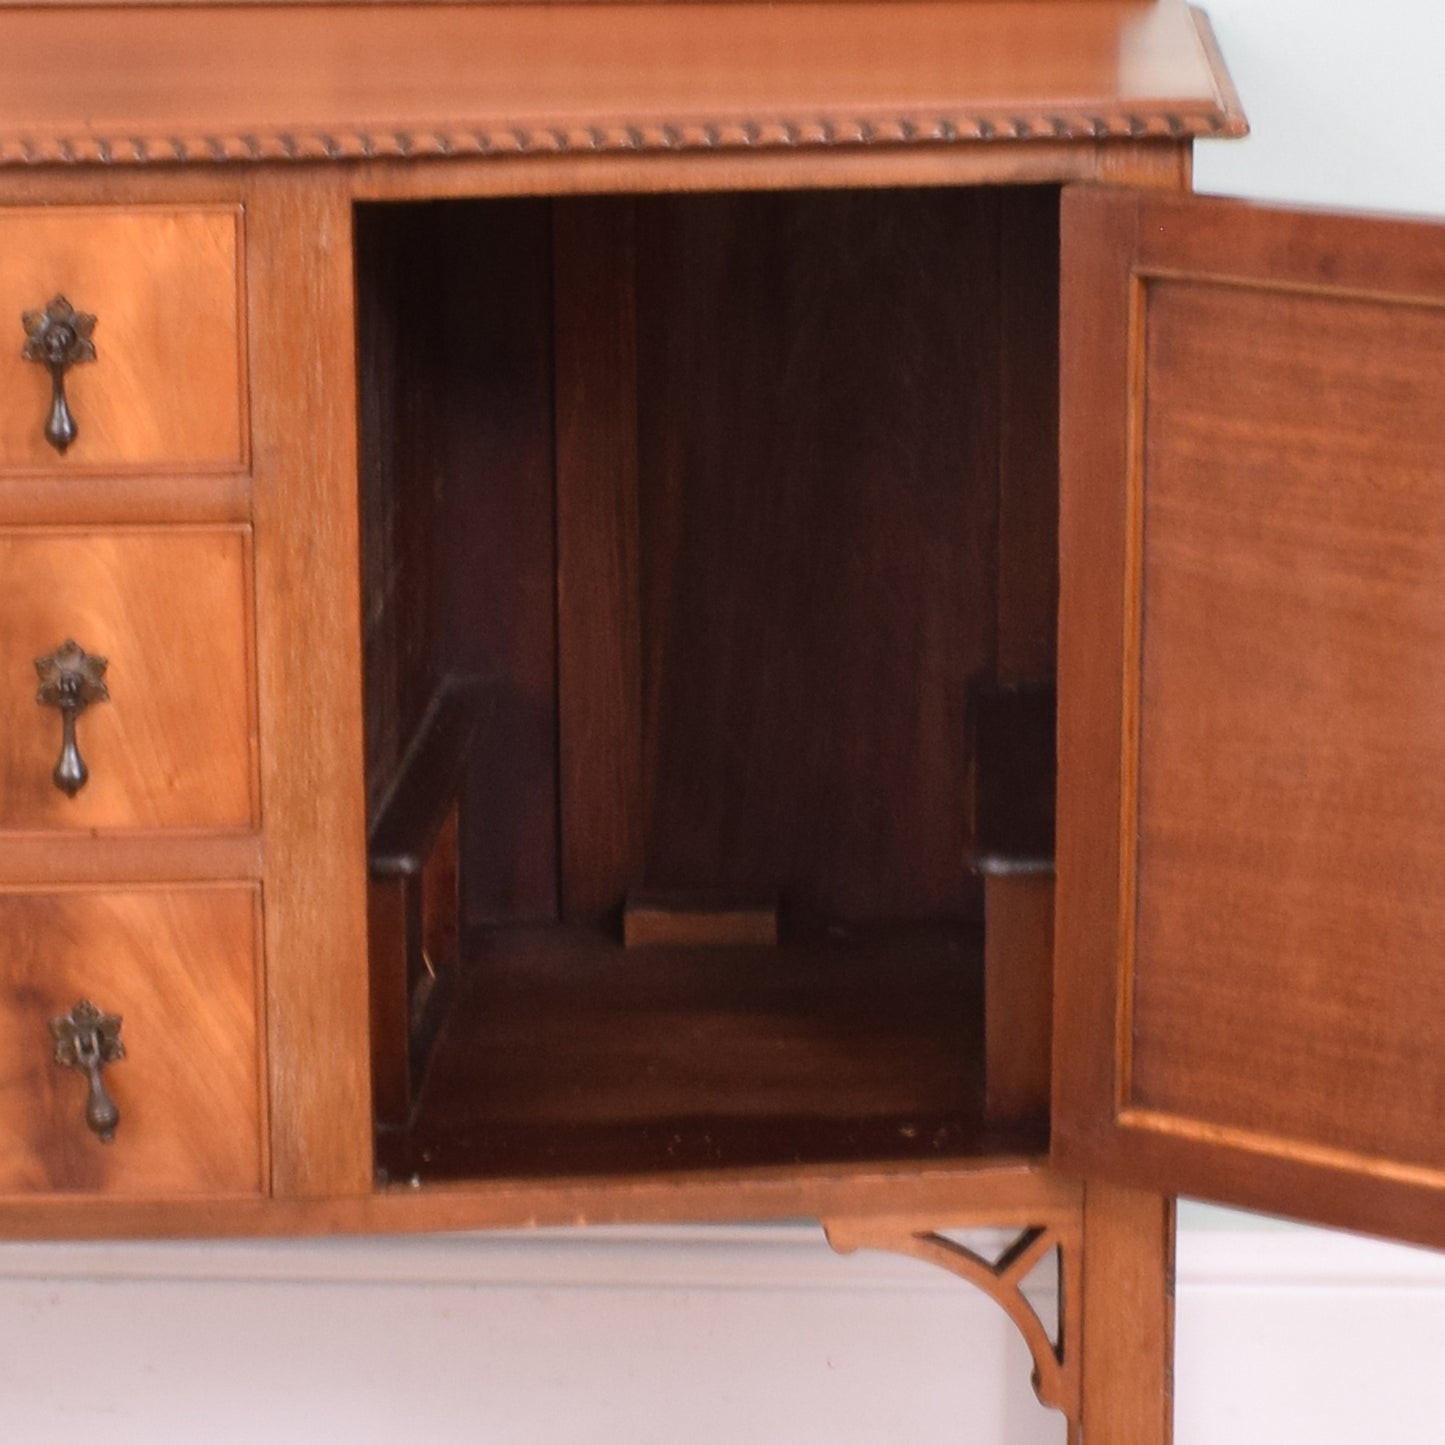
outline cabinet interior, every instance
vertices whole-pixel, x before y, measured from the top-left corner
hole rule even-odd
[[[1057,188],[720,194],[368,204],[356,208],[368,795],[373,833],[372,985],[378,1167],[386,1177],[459,1178],[967,1157],[1043,1148],[1046,1130],[1054,638],[1057,603]]]

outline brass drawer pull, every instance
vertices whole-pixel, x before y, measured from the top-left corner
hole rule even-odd
[[[65,393],[65,373],[72,365],[96,360],[96,349],[91,337],[97,317],[76,311],[63,295],[56,295],[43,310],[23,312],[22,320],[27,337],[21,356],[45,367],[50,374],[52,390],[51,404],[44,430],[45,439],[62,455],[74,441],[79,432]]]
[[[107,658],[87,654],[74,640],[66,640],[54,653],[34,661],[40,681],[36,702],[58,709],[62,716],[62,748],[52,775],[55,786],[72,798],[89,778],[89,771],[79,751],[76,738],[76,719],[93,702],[108,701],[108,689],[103,679],[107,666]]]
[[[106,1066],[126,1056],[120,1037],[122,1017],[103,1012],[87,999],[76,1002],[69,1014],[51,1018],[49,1027],[55,1042],[54,1060],[57,1065],[74,1068],[85,1075],[88,1086],[85,1116],[87,1126],[104,1144],[113,1141],[119,1121],[119,1109],[105,1088],[100,1071]]]

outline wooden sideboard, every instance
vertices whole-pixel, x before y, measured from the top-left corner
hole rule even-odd
[[[1441,712],[1445,254],[1437,228],[1187,197],[1192,139],[1244,130],[1204,18],[1177,1],[819,4],[27,6],[0,16],[0,417],[0,941],[0,1231],[24,1237],[411,1230],[585,1222],[820,1217],[836,1247],[911,1252],[991,1292],[1029,1341],[1039,1391],[1080,1441],[1161,1445],[1170,1437],[1171,1195],[1182,1191],[1439,1245],[1445,1157],[1433,1136],[1440,1066]],[[1035,1267],[1057,1269],[1065,1306],[1050,1335],[1019,1288]],[[972,1254],[952,1233],[984,1224],[1018,1231],[999,1259]]]

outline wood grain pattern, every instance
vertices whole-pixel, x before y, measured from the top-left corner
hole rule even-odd
[[[460,672],[495,679],[486,736],[473,759],[464,814],[464,908],[471,923],[555,919],[558,905],[557,602],[552,367],[550,206],[537,200],[505,206],[478,204],[360,211],[356,230],[363,245],[356,280],[366,318],[360,361],[368,382],[364,415],[368,742],[373,795],[389,781],[395,762],[443,674]]]
[[[1096,1163],[1111,1126],[1116,1096],[1114,1051],[1099,1047],[1099,1039],[1117,1037],[1117,961],[1120,949],[1121,782],[1119,761],[1123,747],[1124,605],[1129,420],[1126,405],[1129,358],[1127,256],[1138,235],[1135,204],[1117,205],[1104,188],[1065,191],[1061,215],[1060,570],[1055,1010],[1051,1149],[1063,1166],[1082,1155]]]
[[[1110,138],[1095,145],[1074,140],[1032,140],[1025,146],[978,139],[946,145],[710,150],[548,152],[508,156],[464,156],[351,162],[345,167],[356,195],[377,200],[415,200],[488,196],[642,194],[831,189],[1039,185],[1095,181],[1177,188],[1189,184],[1190,140]],[[108,175],[145,177],[147,170],[133,167],[110,172],[85,169],[49,173],[58,177],[94,181]],[[11,175],[11,184],[34,179],[20,171]],[[194,166],[183,174],[202,176],[205,170]]]
[[[261,878],[261,842],[259,834],[247,832],[211,833],[185,829],[171,829],[158,832],[128,831],[104,836],[75,832],[13,833],[0,837],[0,884],[52,885],[71,882],[102,883],[196,882]]]
[[[968,874],[966,706],[970,679],[992,666],[996,588],[996,239],[987,198],[971,193],[860,193],[655,200],[639,211],[639,323],[645,888],[777,897],[802,918],[977,916],[977,884]]]
[[[200,475],[194,473],[126,476],[111,472],[93,476],[67,471],[61,486],[52,472],[0,474],[0,526],[63,525],[102,527],[247,522],[250,517],[250,482],[245,473]]]
[[[0,757],[0,827],[11,829],[247,828],[255,821],[255,730],[251,669],[249,532],[243,528],[178,528],[166,530],[61,531],[44,529],[0,531],[0,568],[7,600],[0,631],[0,730],[8,742]],[[73,798],[63,795],[50,778],[62,742],[59,712],[37,704],[34,659],[52,652],[69,637],[90,653],[108,658],[109,701],[94,703],[78,719],[79,747],[91,771],[89,780]]]
[[[75,11],[35,8],[0,13],[0,164],[290,160],[582,151],[836,147],[988,141],[1161,137],[1242,133],[1243,123],[1183,0],[1102,0],[1086,5],[906,3],[881,5],[409,5],[229,7]],[[58,55],[88,79],[81,99],[54,74]],[[223,70],[212,63],[218,53],[234,58]]]
[[[1030,1148],[1039,1132],[982,1128],[981,959],[977,929],[928,925],[867,927],[790,940],[782,949],[741,945],[628,949],[592,929],[564,928],[496,931],[471,940],[453,1017],[441,1038],[408,1134],[378,1144],[392,1176],[461,1179],[514,1174],[577,1175],[826,1160],[934,1159]]]
[[[1053,1013],[1052,1005],[1054,880],[1051,872],[985,876],[985,1105],[987,1117],[994,1122],[1046,1119],[1048,1112]]]
[[[1036,683],[1054,676],[1058,609],[1058,193],[1052,187],[1021,187],[999,192],[999,455],[999,550],[996,678],[999,683]]]
[[[843,1170],[834,1165],[798,1164],[747,1169],[703,1170],[675,1175],[637,1174],[575,1180],[510,1180],[416,1187],[405,1181],[367,1193],[305,1199],[96,1201],[48,1197],[0,1202],[0,1225],[11,1238],[140,1237],[412,1232],[470,1228],[529,1228],[594,1224],[781,1220],[916,1212],[966,1227],[1026,1226],[1041,1213],[1080,1208],[1083,1187],[1028,1157],[1008,1156],[943,1163],[880,1163]]]
[[[394,783],[404,755],[440,683],[431,641],[437,627],[433,556],[437,533],[434,487],[407,484],[419,466],[415,451],[425,434],[426,381],[414,374],[420,329],[408,325],[408,317],[421,313],[422,303],[411,291],[432,274],[433,267],[416,265],[415,214],[395,208],[367,208],[354,214],[354,245],[356,276],[355,321],[359,394],[368,399],[359,412],[360,500],[364,702],[368,817],[372,822]]]
[[[1082,1416],[1078,1430],[1070,1435],[1069,1445],[1169,1445],[1173,1438],[1174,1202],[1150,1193],[1090,1181],[1084,1192],[1082,1346]]]
[[[0,1157],[0,1193],[81,1192],[139,1197],[256,1193],[263,1187],[265,1148],[258,1028],[258,893],[253,885],[122,891],[88,888],[35,893],[0,890],[0,942],[6,959],[0,1020],[0,1128],[7,1145]],[[77,1073],[55,1065],[47,1020],[67,1013],[81,997],[124,1017],[121,1036],[127,1056],[105,1069],[105,1082],[120,1110],[120,1125],[111,1145],[101,1144],[84,1125],[85,1084]]]
[[[779,942],[778,910],[775,901],[757,901],[677,897],[668,895],[634,894],[629,896],[622,915],[622,936],[625,947],[676,946],[749,946],[776,947]]]
[[[1433,1102],[1442,1090],[1438,957],[1445,920],[1426,881],[1445,862],[1439,791],[1443,637],[1437,601],[1445,522],[1438,500],[1445,392],[1431,359],[1445,342],[1445,272],[1438,228],[1099,193],[1068,198],[1066,339],[1092,336],[1090,356],[1069,354],[1065,417],[1079,445],[1065,448],[1065,641],[1059,932],[1061,1029],[1055,1088],[1056,1152],[1072,1165],[1322,1220],[1437,1239],[1442,1160]],[[1112,1064],[1098,1057],[1097,1037],[1116,1038]]]
[[[316,176],[252,177],[248,194],[251,330],[258,383],[254,399],[257,664],[263,810],[268,1063],[273,1138],[272,1187],[281,1197],[363,1192],[372,1182],[366,989],[366,851],[361,689],[360,600],[351,213],[344,191]]]
[[[26,208],[0,209],[0,324],[9,340],[0,350],[0,470],[90,471],[241,468],[247,456],[246,416],[247,382],[241,318],[242,239],[239,212],[233,207]],[[96,360],[72,368],[65,381],[79,436],[62,458],[43,438],[50,401],[50,380],[44,367],[21,359],[21,313],[44,308],[57,293],[96,317]]]
[[[1445,305],[1351,297],[1343,285],[1310,293],[1160,279],[1147,290],[1143,611],[1133,1069],[1125,1094],[1132,1105],[1412,1163],[1445,1167],[1432,1099],[1445,1097],[1445,983],[1434,961],[1445,953],[1445,914],[1431,881],[1445,868],[1445,620],[1438,595],[1445,536],[1440,460],[1445,454],[1445,382],[1429,361],[1445,347]]]
[[[642,873],[642,697],[639,578],[636,218],[630,198],[597,198],[560,202],[553,208],[553,286],[557,491],[557,571],[559,796],[563,819],[560,880],[563,916],[570,922],[598,917],[616,909]]]

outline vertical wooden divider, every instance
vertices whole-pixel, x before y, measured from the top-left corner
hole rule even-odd
[[[1051,682],[1056,672],[1058,601],[1058,194],[1050,188],[1020,188],[997,196],[999,449],[998,458],[998,565],[995,678],[1000,686]],[[1033,1118],[1047,1111],[1052,1061],[1053,875],[1001,873],[986,879],[986,1108],[991,1119]]]
[[[1058,583],[1058,273],[1059,267],[1058,196],[1051,188],[1027,187],[999,194],[999,460],[997,678],[1000,683],[1036,682],[1053,677],[1057,647]]]
[[[249,317],[253,360],[254,494],[267,1042],[272,1138],[272,1192],[279,1197],[321,1196],[366,1191],[372,1184],[366,912],[366,874],[351,203],[345,175],[298,169],[254,174],[247,207]]]
[[[641,649],[639,616],[638,425],[634,203],[624,198],[560,200],[553,209],[557,513],[557,595],[561,913],[567,920],[596,917],[615,909],[638,876],[641,859]]]

